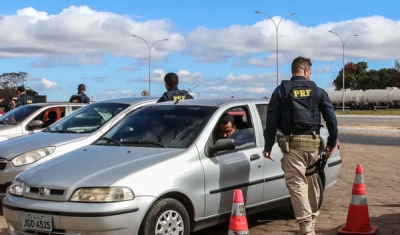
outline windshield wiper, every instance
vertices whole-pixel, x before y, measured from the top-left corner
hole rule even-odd
[[[117,140],[111,138],[105,137],[104,137],[101,139],[108,141],[109,143],[113,143],[117,145],[122,146],[122,143]]]
[[[7,125],[9,124],[4,121],[0,121],[0,123],[2,123],[6,125]]]
[[[77,133],[77,131],[69,130],[49,130],[49,132],[54,133]]]
[[[152,144],[160,147],[167,148],[168,148],[167,146],[150,140],[141,140],[139,141],[125,142],[123,143],[132,144]]]

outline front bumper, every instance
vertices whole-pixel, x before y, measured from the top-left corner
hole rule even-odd
[[[3,214],[6,220],[11,233],[16,235],[21,234],[44,234],[52,235],[58,234],[73,235],[77,234],[86,235],[110,235],[137,234],[148,207],[150,206],[154,199],[153,197],[137,197],[131,201],[112,203],[84,203],[62,202],[35,200],[11,195],[7,195],[3,201]],[[53,232],[43,232],[31,231],[22,229],[22,217],[28,213],[32,213],[42,215],[51,215]]]

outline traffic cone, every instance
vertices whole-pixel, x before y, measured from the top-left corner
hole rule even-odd
[[[248,226],[245,210],[244,201],[242,190],[234,190],[232,209],[229,226],[229,230],[228,235],[249,235]]]
[[[363,168],[362,164],[358,164],[356,168],[356,173],[352,190],[352,194],[351,201],[349,206],[346,224],[339,229],[338,234],[375,234],[379,228],[376,226],[371,226],[370,223],[369,213],[366,195],[366,188],[364,183]]]

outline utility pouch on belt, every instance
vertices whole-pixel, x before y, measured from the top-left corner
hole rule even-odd
[[[318,138],[315,137],[315,138],[311,135],[296,135],[298,136],[293,136],[293,137],[290,142],[290,146],[289,144],[290,149],[295,149],[305,151],[319,151],[321,147],[321,140],[318,136]]]
[[[280,148],[283,154],[284,153],[288,153],[290,152],[289,143],[289,136],[286,136],[282,134],[278,134],[277,137],[278,145]]]

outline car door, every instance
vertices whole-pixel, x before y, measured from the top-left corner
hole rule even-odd
[[[284,179],[283,171],[281,168],[281,160],[283,155],[276,142],[273,147],[271,152],[271,156],[272,160],[263,158],[264,164],[264,187],[263,192],[264,190],[263,196],[264,194],[263,200],[264,202],[279,199],[285,197],[289,195]],[[267,103],[260,103],[256,104],[256,108],[259,115],[257,116],[262,126],[262,130],[265,130],[266,125],[267,109]],[[264,144],[264,137],[263,139],[263,146]]]
[[[262,149],[259,137],[253,133],[253,140],[247,143],[242,143],[242,146],[238,146],[233,150],[229,150],[218,153],[212,156],[205,150],[207,156],[201,159],[204,170],[205,180],[205,199],[206,201],[205,216],[209,216],[231,211],[233,192],[236,189],[242,189],[246,206],[253,205],[261,202],[263,195],[263,167],[264,161],[262,155]],[[246,116],[243,116],[246,122],[247,127],[254,130],[253,119],[248,104],[243,106],[231,108],[224,111],[228,112],[231,110],[243,110]],[[210,135],[207,144],[206,149],[218,139],[214,131]],[[218,124],[215,119],[215,124]]]

